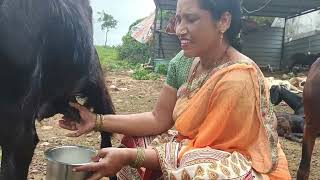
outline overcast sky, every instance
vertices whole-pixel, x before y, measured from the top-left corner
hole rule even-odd
[[[97,12],[99,12],[103,10],[107,13],[112,15],[118,22],[117,28],[110,31],[108,37],[108,45],[117,45],[122,44],[121,39],[128,31],[129,26],[138,19],[145,17],[149,15],[154,11],[155,7],[153,0],[91,0],[91,4],[93,9],[94,33],[94,42],[96,45],[100,45],[104,44],[105,38],[105,33],[101,31],[100,24],[97,22],[98,16]]]

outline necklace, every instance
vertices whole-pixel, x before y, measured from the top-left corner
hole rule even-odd
[[[205,76],[202,80],[200,84],[199,83],[198,88],[201,88],[208,78],[214,68],[215,68],[220,64],[223,62],[223,58],[224,58],[226,54],[228,49],[229,49],[229,46],[227,46],[224,52],[221,56],[221,57],[217,59],[212,67],[207,71]],[[192,91],[192,85],[198,68],[200,64],[200,59],[195,66],[189,79],[187,83],[186,92],[188,99],[190,99],[190,95]]]

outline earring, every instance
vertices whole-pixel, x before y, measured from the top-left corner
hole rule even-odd
[[[221,45],[224,37],[224,32],[222,31],[220,31],[220,43]]]

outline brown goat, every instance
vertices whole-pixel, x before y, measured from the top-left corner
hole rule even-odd
[[[303,93],[303,97],[305,116],[305,123],[303,140],[302,153],[300,164],[297,175],[297,180],[307,180],[309,176],[310,168],[310,163],[313,149],[317,135],[320,131],[320,59],[318,59],[311,67],[305,84]]]
[[[302,142],[303,133],[304,123],[304,117],[300,115],[291,114],[284,112],[276,112],[277,122],[277,131],[278,135],[283,137],[289,140],[300,143]]]

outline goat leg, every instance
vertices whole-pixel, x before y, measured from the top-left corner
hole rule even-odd
[[[0,180],[23,180],[27,179],[29,167],[30,164],[34,153],[34,150],[39,140],[37,135],[35,129],[30,129],[19,135],[18,134],[17,138],[12,139],[12,143],[8,144],[2,146],[2,156],[0,176]]]

